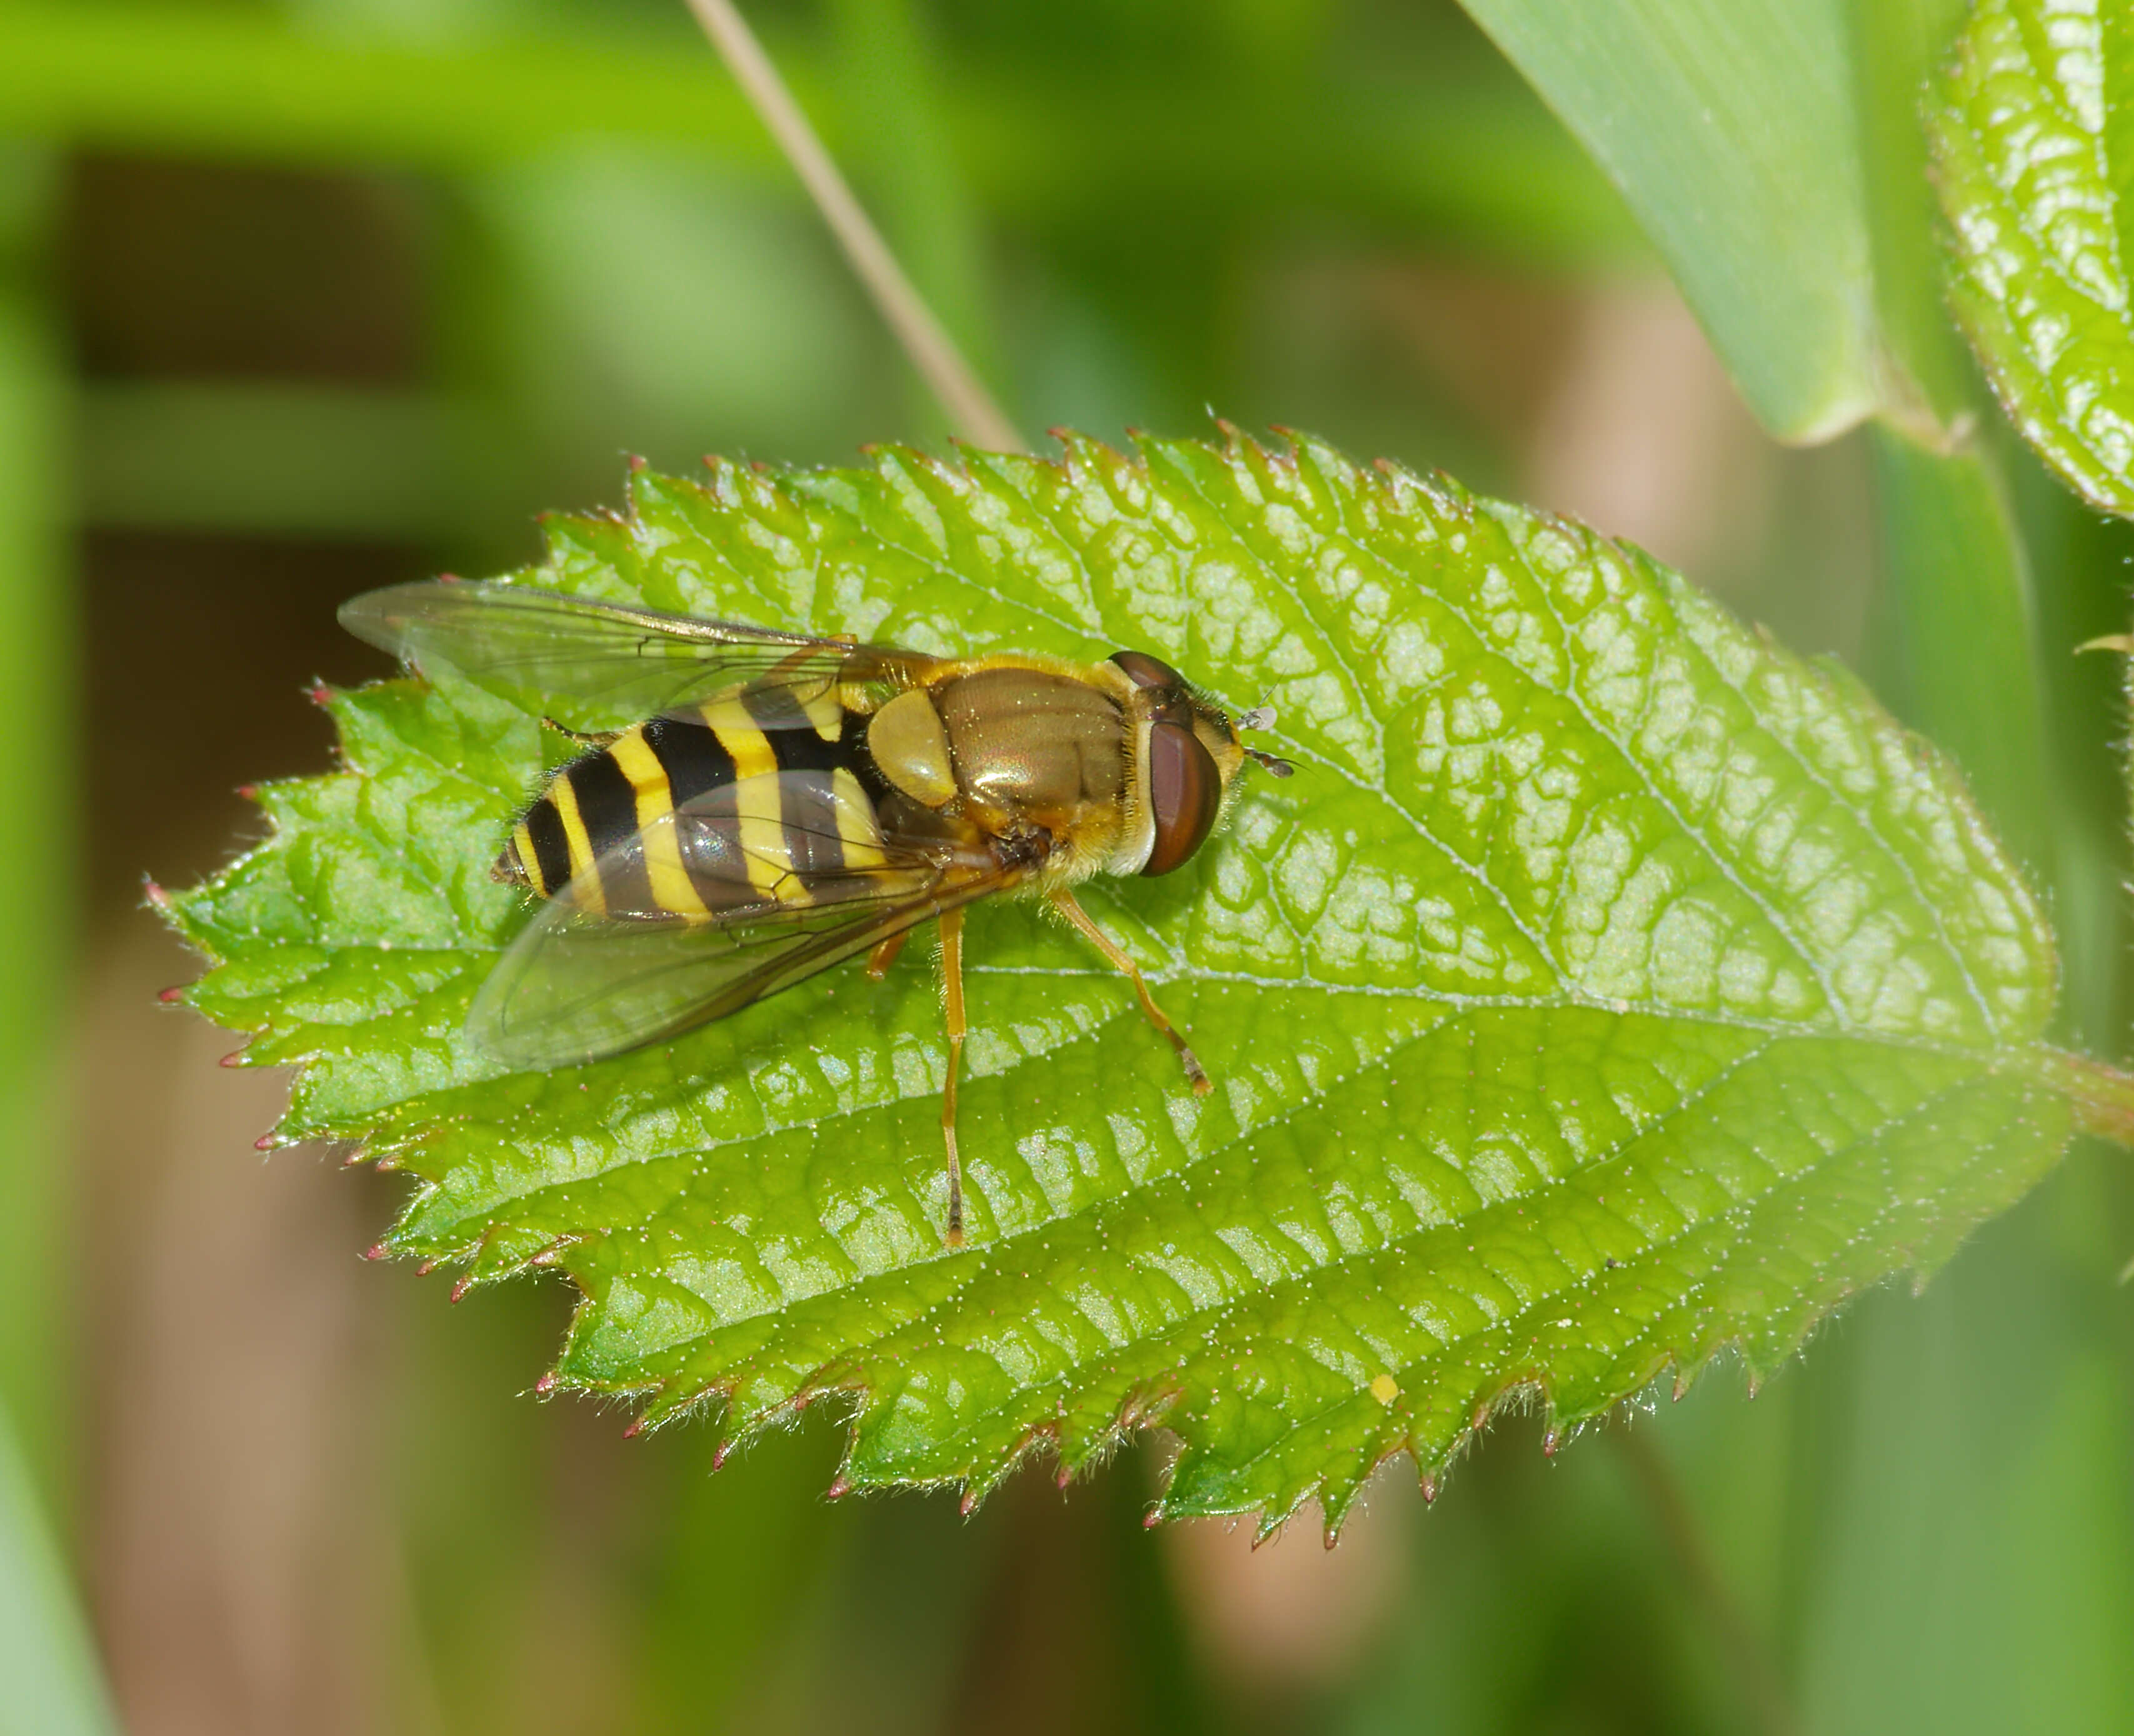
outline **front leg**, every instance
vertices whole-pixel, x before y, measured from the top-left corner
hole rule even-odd
[[[1136,963],[1084,912],[1069,888],[1063,887],[1047,895],[1052,905],[1118,970],[1131,979],[1142,1008],[1150,1023],[1167,1038],[1178,1053],[1190,1087],[1195,1095],[1205,1096],[1212,1090],[1212,1083],[1190,1047],[1155,1002]]]

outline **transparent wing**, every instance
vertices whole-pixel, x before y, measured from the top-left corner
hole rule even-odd
[[[876,862],[833,868],[794,869],[781,858],[773,868],[798,876],[813,903],[782,903],[749,872],[751,856],[722,815],[694,810],[693,804],[619,846],[540,909],[509,947],[474,1000],[466,1029],[479,1052],[519,1069],[542,1069],[580,1064],[669,1037],[731,1013],[941,913],[1012,885],[1022,870],[1003,870],[978,844],[884,844]],[[705,913],[682,918],[659,908],[617,907],[616,888],[655,886],[660,863],[683,868]]]
[[[418,667],[447,662],[480,683],[502,686],[535,708],[555,696],[591,703],[630,723],[669,712],[742,684],[780,685],[820,692],[833,682],[910,679],[933,661],[916,652],[634,608],[504,583],[433,582],[389,588],[359,596],[341,606],[339,621],[351,633]]]

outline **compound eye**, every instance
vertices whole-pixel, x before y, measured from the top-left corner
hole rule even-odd
[[[1220,774],[1212,755],[1189,727],[1158,721],[1151,726],[1148,757],[1148,797],[1155,834],[1150,855],[1141,873],[1147,877],[1168,874],[1190,859],[1205,840],[1219,811],[1223,791]]]
[[[1120,651],[1109,660],[1125,671],[1138,687],[1181,689],[1186,685],[1184,677],[1173,667],[1149,654],[1136,651]]]

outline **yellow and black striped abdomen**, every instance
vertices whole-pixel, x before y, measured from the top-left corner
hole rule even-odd
[[[689,716],[654,718],[564,767],[523,817],[498,864],[500,873],[552,898],[566,887],[587,912],[620,918],[674,916],[716,921],[778,905],[808,905],[849,896],[883,860],[874,795],[879,783],[865,752],[865,718],[845,713],[828,694],[805,704],[782,689],[712,699]]]

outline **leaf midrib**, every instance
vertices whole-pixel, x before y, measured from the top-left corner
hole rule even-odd
[[[1213,984],[1417,1003],[1446,1008],[1451,1014],[1494,1011],[1580,1011],[1702,1028],[1732,1030],[1775,1040],[1819,1040],[1987,1066],[2028,1065],[2033,1052],[2027,1047],[1958,1044],[1924,1037],[1745,1018],[1593,997],[1465,996],[1421,988],[1407,990],[1293,979],[1271,979],[1198,969],[1146,973],[1151,984]],[[620,1151],[613,1160],[529,1192],[501,1196],[504,1204],[532,1202],[550,1190],[574,1188],[635,1165],[735,1149],[830,1124],[889,1114],[939,1094],[931,1086],[789,1120],[780,1119],[757,1095],[762,1126],[733,1136]],[[1238,1142],[1274,1127],[1440,1028],[1398,1037],[1382,1054],[1337,1075],[1320,1090],[1294,1100],[1282,1110],[1185,1161],[1171,1176],[1233,1150]],[[1111,982],[1116,974],[1092,968],[966,965],[964,974]],[[379,1116],[398,1114],[443,1095],[478,1089],[499,1079],[529,1076],[505,1072],[381,1103],[373,1113]],[[1102,1013],[1094,1026],[1066,1038],[1051,1055],[1074,1043],[1102,1042],[1120,1021],[1137,1024],[1137,1012],[1123,996],[1120,1004]],[[966,1079],[1006,1077],[1021,1066],[1040,1063],[1045,1057],[1020,1055],[1007,1066],[983,1073],[967,1069]],[[425,1173],[416,1161],[401,1165],[433,1187],[442,1187],[451,1168]],[[602,1228],[607,1234],[643,1226],[649,1218],[620,1220]],[[427,1122],[468,1119],[466,1111],[446,1109]],[[1031,1232],[1079,1215],[1069,1212],[1043,1219]]]
[[[765,1319],[790,1320],[797,1311],[818,1303],[844,1303],[864,1298],[871,1289],[909,1282],[913,1275],[953,1259],[968,1261],[969,1273],[925,1311],[929,1313],[952,1304],[971,1285],[991,1275],[996,1265],[1010,1261],[1016,1252],[1065,1224],[1118,1204],[1137,1193],[1190,1187],[1201,1168],[1234,1153],[1242,1140],[1258,1138],[1311,1107],[1316,1095],[1298,1099],[1277,1115],[1201,1153],[1189,1156],[1178,1167],[1129,1191],[1069,1211],[1042,1216],[978,1247],[959,1252],[946,1250],[809,1293],[782,1295],[773,1305],[722,1320],[720,1332]],[[1576,1166],[1582,1175],[1625,1160],[1631,1148],[1662,1131],[1755,1061],[1766,1057],[1777,1042],[1794,1039],[1854,1043],[1867,1041],[1853,1033],[1784,1027],[1766,1032],[1771,1041],[1729,1060],[1693,1090],[1641,1122],[1610,1153]],[[1349,1261],[1383,1252],[1391,1241],[1374,1249],[1335,1250],[1322,1258],[1292,1237],[1306,1267],[1262,1287],[1262,1293],[1316,1279]],[[1849,1151],[1862,1139],[1880,1137],[1949,1091],[1979,1083],[1979,1074],[1967,1074],[1839,1148]],[[1337,1086],[1350,1086],[1360,1075],[1391,1066],[1402,1052],[1442,1029],[1437,1026],[1395,1042],[1384,1053],[1340,1076]],[[1933,1053],[1954,1060],[1975,1061],[1986,1057],[1977,1051],[1929,1049],[1921,1045],[1890,1044],[1909,1052]],[[1199,1314],[1236,1303],[1232,1295],[1195,1309],[1165,1332],[1172,1337]],[[1485,1204],[1485,1211],[1532,1201],[1537,1190],[1528,1189]],[[657,1393],[669,1383],[657,1379],[620,1385],[615,1390]],[[608,1227],[608,1233],[643,1231],[657,1213]],[[863,1341],[871,1347],[914,1323],[916,1316]],[[1827,1170],[1832,1158],[1827,1155],[1811,1164],[1803,1177]],[[704,1305],[704,1298],[684,1285],[678,1289],[696,1305]],[[1990,1052],[1994,1060],[2021,1060],[2022,1055]],[[863,1353],[856,1350],[846,1361],[857,1366]],[[669,1158],[688,1154],[689,1148],[661,1154]],[[669,1283],[656,1272],[640,1275]],[[1760,1195],[1735,1204],[1754,1204]],[[722,1390],[731,1383],[719,1382],[711,1390]],[[1135,1340],[1113,1348],[1128,1348]],[[1125,1018],[1128,1008],[1113,1017]]]
[[[1977,1087],[1981,1080],[1972,1075],[1948,1081],[1791,1174],[1773,1170],[1768,1185],[1741,1197],[1731,1196],[1722,1211],[1684,1220],[1659,1237],[1634,1230],[1633,1238],[1643,1245],[1638,1256],[1614,1269],[1635,1271],[1703,1229],[1750,1214],[1790,1189],[1808,1185],[1852,1153],[1886,1138],[1957,1094]],[[970,1285],[961,1283],[922,1312],[883,1331],[864,1334],[856,1349],[801,1381],[796,1390],[807,1395],[872,1390],[864,1366],[886,1341],[909,1332],[927,1315],[955,1305]],[[1208,1350],[1210,1325],[1238,1303],[1235,1294],[1195,1306],[1156,1333],[1122,1342],[1110,1337],[1099,1323],[1082,1313],[1092,1337],[1116,1356],[1159,1338],[1175,1351],[1174,1367]],[[1615,1152],[1582,1169],[1587,1174],[1629,1161],[1634,1145],[1656,1135],[1742,1070],[1769,1054],[1768,1045],[1736,1057],[1703,1084],[1640,1127]],[[1083,1357],[1047,1381],[1016,1385],[1011,1399],[969,1419],[942,1444],[958,1439],[974,1449],[981,1444],[985,1424],[1007,1419],[1033,1397],[1050,1391],[1063,1398],[1087,1384],[1088,1359]],[[1354,1263],[1382,1257],[1407,1237],[1392,1237],[1374,1247],[1340,1250],[1323,1259],[1314,1257],[1292,1236],[1290,1243],[1306,1254],[1305,1269],[1259,1286],[1256,1294],[1270,1297],[1286,1288],[1323,1284]],[[1517,1314],[1440,1342],[1440,1360],[1450,1359],[1459,1347],[1476,1342],[1591,1287],[1597,1274],[1590,1273],[1567,1287],[1539,1289],[1523,1303]],[[1311,1423],[1354,1401],[1354,1395],[1344,1395],[1286,1424],[1284,1434],[1237,1464],[1239,1472],[1262,1463]],[[681,1419],[711,1395],[737,1390],[743,1376],[738,1371],[731,1381],[711,1383],[658,1419],[659,1425]],[[900,1277],[909,1269],[899,1268],[821,1294],[845,1301],[876,1282]],[[747,1434],[777,1410],[773,1406],[744,1418],[728,1418],[722,1426],[729,1434]],[[1721,1261],[1714,1261],[1714,1270],[1676,1298],[1677,1307],[1687,1307],[1716,1280]],[[1658,1355],[1655,1370],[1681,1364],[1685,1350],[1671,1346]],[[1489,1202],[1485,1213],[1518,1205],[1532,1197],[1524,1193]],[[821,1297],[812,1297],[771,1312],[785,1316]],[[652,1381],[620,1390],[658,1392],[665,1383]],[[1532,1375],[1506,1375],[1504,1387],[1516,1387]],[[1634,1349],[1644,1331],[1625,1339],[1620,1353]],[[728,1325],[766,1318],[759,1314],[740,1317]],[[1163,1178],[1166,1184],[1182,1181],[1183,1171]],[[1411,1361],[1394,1371],[1398,1375],[1417,1366]],[[1413,1235],[1446,1226],[1418,1226]],[[980,1266],[973,1274],[973,1281],[989,1274]],[[1877,1216],[1886,1216],[1890,1206],[1885,1202]],[[1005,1477],[1020,1456],[1000,1472]]]

